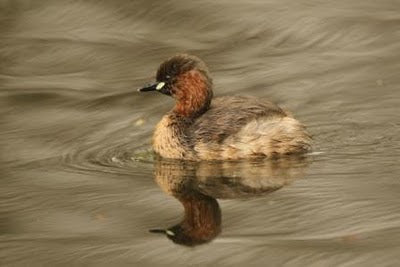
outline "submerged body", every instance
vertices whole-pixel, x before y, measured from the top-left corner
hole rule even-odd
[[[285,111],[273,103],[249,97],[232,96],[212,98],[212,83],[204,63],[195,57],[186,55],[178,55],[168,60],[161,65],[157,74],[158,83],[149,88],[153,88],[173,97],[177,100],[174,109],[164,116],[156,127],[153,137],[153,148],[156,153],[165,158],[196,160],[233,160],[260,157],[276,157],[280,155],[297,154],[309,151],[311,147],[311,139],[304,126]]]

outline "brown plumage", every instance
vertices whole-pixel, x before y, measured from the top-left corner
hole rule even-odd
[[[167,158],[194,160],[219,160],[261,157],[275,157],[281,155],[303,153],[309,151],[311,147],[311,139],[304,126],[296,120],[287,112],[271,102],[258,100],[257,98],[233,96],[213,98],[212,83],[207,67],[199,58],[183,54],[172,57],[161,64],[157,73],[157,84],[140,89],[140,91],[151,91],[156,90],[164,94],[174,97],[176,102],[175,106],[169,113],[164,116],[157,126],[153,138],[153,147],[156,153]]]

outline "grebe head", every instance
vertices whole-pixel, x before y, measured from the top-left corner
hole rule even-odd
[[[172,96],[176,101],[176,105],[174,109],[176,113],[187,117],[192,116],[199,115],[207,110],[211,102],[212,94],[212,80],[209,75],[209,72],[204,62],[197,57],[185,54],[180,54],[170,58],[162,63],[159,67],[156,76],[156,83],[139,89],[140,92],[153,91],[157,91],[166,95]]]

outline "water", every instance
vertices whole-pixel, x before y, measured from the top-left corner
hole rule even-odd
[[[298,266],[398,266],[400,262],[400,204],[399,200],[400,104],[400,1],[375,1],[204,1],[196,3],[185,1],[57,1],[1,0],[0,5],[0,169],[0,264],[8,266],[51,266],[200,265],[241,266],[245,265]],[[314,154],[302,159],[284,159],[277,161],[193,164],[153,159],[150,151],[150,138],[154,125],[173,104],[171,98],[155,94],[138,94],[135,89],[152,80],[156,68],[161,61],[178,52],[189,52],[204,59],[212,70],[216,95],[241,94],[267,98],[292,111],[296,117],[307,125],[314,138]],[[201,239],[203,244],[189,247],[148,230],[186,224],[184,215],[191,216],[190,205],[200,210],[202,237],[186,230],[186,238]]]

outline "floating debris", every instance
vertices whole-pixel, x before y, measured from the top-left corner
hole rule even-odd
[[[134,122],[135,126],[140,126],[144,124],[145,122],[145,120],[143,119],[138,119],[135,123]]]

